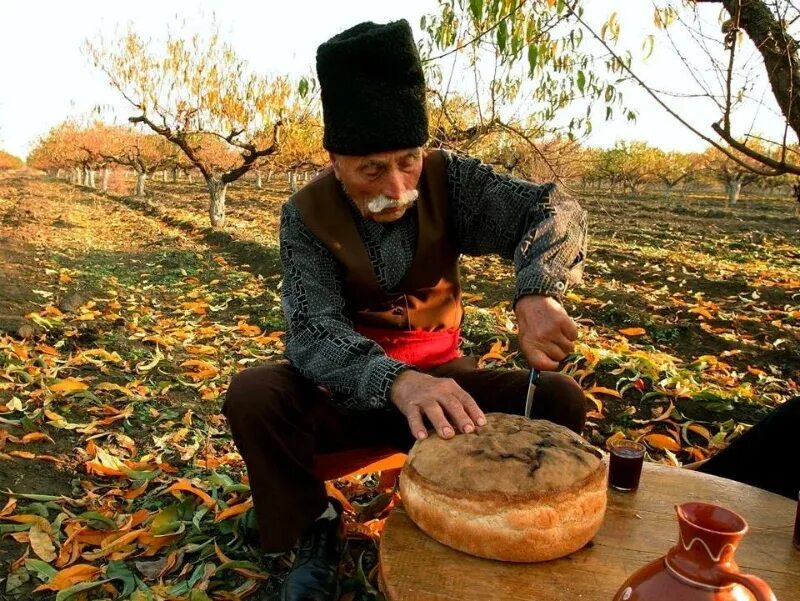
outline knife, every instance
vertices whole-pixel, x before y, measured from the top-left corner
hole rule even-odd
[[[524,415],[529,418],[530,418],[533,400],[536,388],[540,378],[540,371],[533,367],[530,371],[528,387],[525,406],[525,411]]]

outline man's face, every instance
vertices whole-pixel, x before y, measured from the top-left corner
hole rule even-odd
[[[386,223],[399,220],[417,199],[416,187],[421,174],[423,154],[421,148],[415,148],[358,156],[330,154],[335,174],[347,193],[365,218],[381,223]]]

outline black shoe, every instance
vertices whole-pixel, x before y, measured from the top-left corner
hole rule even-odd
[[[284,582],[281,591],[281,601],[337,601],[340,595],[339,586],[339,570],[345,547],[345,533],[342,508],[338,501],[331,499],[330,501],[337,513],[337,518],[316,520],[305,534],[300,538],[291,570]]]

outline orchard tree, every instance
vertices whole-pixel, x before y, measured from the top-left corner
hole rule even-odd
[[[622,80],[633,80],[675,119],[740,166],[770,177],[788,173],[800,176],[800,160],[788,150],[800,134],[800,58],[798,40],[800,29],[800,7],[791,0],[659,0],[654,9],[656,32],[678,26],[688,29],[687,40],[698,47],[677,46],[669,32],[663,37],[689,71],[689,76],[675,81],[696,83],[699,89],[689,91],[664,85],[661,78],[658,88],[647,85],[645,67],[633,64],[633,53],[616,48],[621,28],[615,12],[604,22],[590,22],[582,10],[588,0],[439,0],[439,11],[422,22],[435,64],[455,54],[463,54],[471,64],[477,64],[472,55],[478,46],[491,47],[499,59],[498,69],[482,68],[482,72],[492,73],[489,84],[475,77],[476,88],[483,85],[492,103],[525,89],[526,84],[533,86],[534,116],[545,128],[578,99],[593,100],[609,118],[621,103],[619,85]],[[784,122],[783,134],[770,142],[779,146],[781,152],[764,154],[750,135],[750,121],[738,116],[737,110],[746,102],[761,104],[764,93],[773,95]],[[670,99],[677,95],[704,98],[716,106],[720,117],[705,129],[689,123],[691,117],[672,108]],[[592,108],[588,107],[586,116],[569,121],[569,133],[591,129]],[[590,38],[604,49],[593,61],[582,49]],[[643,56],[649,55],[655,45],[655,35],[642,34]],[[490,120],[495,111],[482,109],[483,122]],[[720,12],[716,5],[723,7],[723,17],[715,24],[713,17]],[[624,108],[622,112],[630,119],[634,115]],[[754,53],[760,56],[760,62],[752,59]]]
[[[175,147],[163,137],[153,133],[145,133],[133,128],[120,126],[110,129],[106,143],[100,152],[106,160],[132,169],[136,177],[134,195],[140,197],[145,196],[145,180],[157,171],[165,168],[175,163]]]
[[[288,173],[290,191],[294,193],[297,189],[297,171],[318,171],[328,163],[328,155],[323,146],[323,124],[318,114],[309,114],[302,119],[298,118],[293,119],[294,126],[286,130],[281,148],[274,158],[277,166]]]
[[[70,182],[74,184],[82,184],[84,180],[84,174],[80,162],[82,153],[76,144],[79,128],[73,121],[66,121],[51,129],[45,136],[39,139],[28,157],[27,162],[31,167],[53,173],[57,177],[61,177],[61,171],[65,172]]]
[[[723,185],[726,193],[726,207],[737,204],[741,190],[759,180],[761,176],[754,172],[753,168],[749,168],[740,164],[740,160],[735,160],[712,146],[703,155],[703,164],[706,174]],[[755,167],[756,163],[755,159],[748,159]]]
[[[585,50],[583,30],[570,20],[563,0],[439,0],[438,13],[423,17],[420,25],[426,35],[421,52],[434,98],[431,115],[433,141],[441,145],[474,144],[479,137],[501,132],[515,136],[545,163],[550,161],[536,144],[544,140],[576,138],[589,133],[598,111],[606,119],[621,110],[630,120],[636,115],[624,107],[622,95],[617,88],[618,70]],[[454,81],[456,72],[461,78]]]
[[[230,45],[222,41],[217,30],[208,36],[194,35],[187,39],[169,33],[163,47],[158,50],[150,46],[131,29],[121,40],[86,42],[85,49],[94,64],[107,75],[112,86],[119,91],[135,110],[129,121],[143,124],[179,147],[205,180],[210,197],[208,211],[213,227],[223,227],[225,219],[225,198],[228,185],[254,168],[260,158],[277,152],[283,113],[289,104],[304,102],[286,77],[269,78],[248,72],[246,63],[238,58]],[[230,155],[219,151],[220,144],[230,150]]]
[[[0,150],[0,170],[4,170],[17,169],[23,166],[24,162],[19,158],[5,151]]]
[[[685,153],[674,151],[665,151],[661,149],[652,149],[652,172],[655,179],[661,183],[667,196],[671,196],[675,188],[680,184],[685,185],[692,181],[703,168],[703,161],[700,154],[694,153]]]

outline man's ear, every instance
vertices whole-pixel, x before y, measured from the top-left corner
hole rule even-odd
[[[336,156],[333,152],[328,152],[329,157],[333,171],[337,180],[340,180],[339,164]]]

